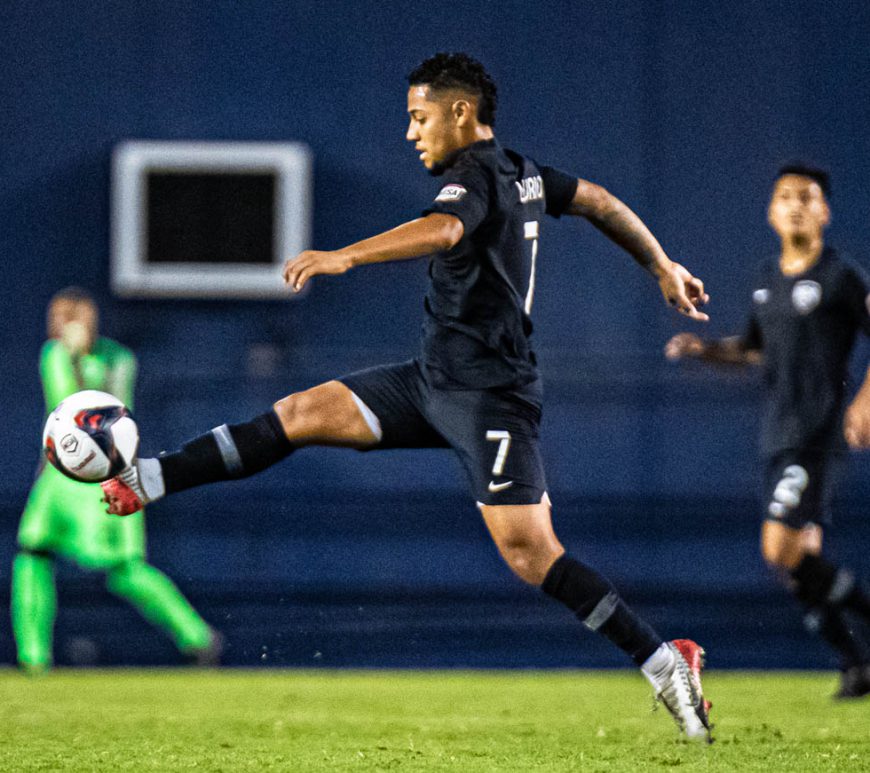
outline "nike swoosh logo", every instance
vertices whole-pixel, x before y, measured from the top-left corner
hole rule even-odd
[[[494,493],[504,490],[513,485],[513,481],[508,481],[501,483],[497,484],[493,481],[489,481],[488,488],[489,492]]]

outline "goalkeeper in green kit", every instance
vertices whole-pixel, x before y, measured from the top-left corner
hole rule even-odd
[[[145,618],[165,631],[188,660],[199,665],[217,665],[222,639],[199,615],[167,576],[146,562],[143,513],[120,519],[106,514],[100,486],[70,480],[49,464],[43,464],[26,505],[18,531],[18,552],[13,562],[11,610],[19,666],[28,673],[37,673],[50,669],[56,604],[54,565],[57,556],[74,561],[83,568],[104,571],[108,590],[133,604]],[[47,411],[53,410],[66,396],[86,388],[109,392],[131,407],[137,362],[132,352],[112,340],[98,336],[98,310],[91,296],[77,288],[67,288],[54,295],[48,307],[48,340],[41,350],[40,371]]]

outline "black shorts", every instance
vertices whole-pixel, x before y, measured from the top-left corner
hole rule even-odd
[[[473,495],[479,503],[491,505],[539,504],[547,488],[539,448],[539,429],[541,413],[541,387],[539,382],[516,388],[498,388],[479,390],[451,390],[435,388],[428,383],[418,361],[410,361],[360,371],[338,379],[363,401],[379,421],[382,434],[381,440],[369,450],[404,448],[452,448],[458,455],[470,479]]]
[[[766,460],[765,477],[765,518],[798,530],[809,524],[828,525],[831,520],[831,503],[834,486],[840,474],[842,465],[842,453],[814,450],[786,450]]]

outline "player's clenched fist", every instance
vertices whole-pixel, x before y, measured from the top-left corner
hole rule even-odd
[[[343,274],[353,266],[350,254],[340,250],[330,251],[307,250],[300,253],[295,257],[286,261],[283,272],[284,281],[295,292],[301,291],[309,279],[318,275],[336,275]]]

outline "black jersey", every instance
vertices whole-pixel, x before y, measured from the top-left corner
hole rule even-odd
[[[440,192],[423,214],[444,213],[458,217],[464,225],[463,239],[450,250],[432,256],[429,266],[430,285],[426,296],[421,363],[429,379],[436,386],[449,389],[476,389],[527,384],[539,378],[530,339],[533,326],[529,316],[534,295],[536,265],[539,255],[540,221],[545,213],[557,217],[566,210],[576,191],[577,179],[501,147],[494,139],[471,144],[457,152],[447,163]]]
[[[763,351],[765,387],[767,392],[762,431],[762,450],[768,457],[787,449],[839,450],[845,447],[842,428],[849,356],[859,329],[870,335],[870,281],[862,268],[827,247],[816,264],[800,275],[786,276],[780,271],[778,258],[771,258],[760,264],[752,297],[752,311],[743,340],[745,348]]]

